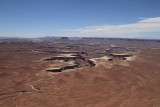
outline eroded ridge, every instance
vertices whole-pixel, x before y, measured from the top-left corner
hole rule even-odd
[[[78,62],[80,61],[84,63],[85,63],[85,58],[81,56],[81,55],[76,52],[77,53],[73,52],[75,54],[68,54],[68,51],[67,53],[66,51],[67,54],[62,54],[59,56],[49,58],[42,60],[45,61],[53,61],[58,60],[63,61],[68,63],[64,66],[56,67],[47,69],[46,71],[53,72],[61,72],[65,70],[79,68],[77,67],[81,67],[81,63]],[[87,64],[86,65],[87,67]]]
[[[106,49],[106,55],[110,58],[109,61],[113,61],[126,60],[128,56],[129,57],[132,57],[138,52],[134,49],[136,48],[128,48],[112,45],[110,45],[109,49]]]

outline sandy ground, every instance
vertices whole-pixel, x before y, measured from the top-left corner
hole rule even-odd
[[[0,45],[0,51],[1,49],[0,58],[0,107],[160,107],[160,54],[160,50],[157,49],[141,48],[138,49],[142,51],[134,57],[129,59],[125,61],[109,62],[105,61],[103,58],[98,61],[98,66],[90,67],[92,66],[83,66],[82,68],[78,68],[58,73],[46,72],[45,69],[50,67],[63,65],[64,61],[46,62],[41,59],[48,58],[53,56],[57,56],[57,54],[44,52],[34,52],[29,50],[38,49],[36,48],[43,44],[35,44],[31,45],[31,46],[27,43],[21,46],[15,43],[13,44],[6,44]],[[92,58],[102,57],[105,55],[97,55],[92,53],[86,56],[86,60]],[[93,47],[91,48],[86,46],[88,53],[92,48],[105,49],[102,47]],[[25,51],[15,51],[18,49],[24,49],[22,50],[29,49]]]

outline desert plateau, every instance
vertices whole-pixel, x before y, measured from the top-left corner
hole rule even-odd
[[[156,40],[123,39],[103,38],[85,38],[75,39],[64,37],[61,38],[45,39],[44,38],[31,40],[19,39],[14,40],[10,39],[0,39],[0,107],[160,107],[160,41]]]

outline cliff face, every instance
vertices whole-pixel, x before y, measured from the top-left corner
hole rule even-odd
[[[112,45],[108,48],[110,49],[106,49],[106,55],[110,57],[110,59],[108,60],[115,61],[122,60],[126,60],[128,56],[129,57],[132,57],[137,53],[139,52],[133,48],[127,48],[118,46],[114,46]]]

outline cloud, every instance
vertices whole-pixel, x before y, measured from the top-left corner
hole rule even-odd
[[[42,37],[47,35],[49,34],[45,34],[40,32],[38,33],[0,33],[0,37],[20,37],[31,38]]]
[[[0,37],[35,37],[52,36],[60,36],[77,37],[105,37],[122,38],[143,38],[156,39],[160,39],[160,17],[148,18],[142,18],[142,17],[135,23],[128,24],[114,25],[109,25],[93,26],[89,26],[82,28],[72,29],[68,29],[53,31],[49,33],[41,30],[38,32],[24,33],[20,32],[14,33],[0,33]]]
[[[95,26],[90,26],[82,28],[74,29],[67,29],[63,30],[64,32],[61,36],[65,35],[68,36],[73,36],[90,37],[118,37],[133,38],[135,37],[142,38],[140,37],[144,38],[146,33],[152,34],[150,35],[152,36],[156,36],[151,33],[158,35],[159,33],[159,36],[155,37],[160,39],[160,17],[156,17],[154,18],[140,18],[140,21],[137,21],[136,23],[120,25],[111,25]]]

